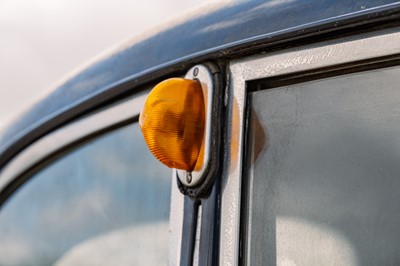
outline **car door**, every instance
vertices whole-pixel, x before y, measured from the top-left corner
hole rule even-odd
[[[400,101],[399,32],[397,28],[340,38],[231,61],[230,66],[230,82],[232,90],[229,108],[232,117],[229,127],[230,158],[227,165],[221,207],[221,238],[220,263],[224,265],[318,265],[397,265],[400,261],[398,248],[400,219],[399,212],[399,177],[398,160],[400,153]]]

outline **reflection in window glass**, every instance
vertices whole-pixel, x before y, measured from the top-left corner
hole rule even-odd
[[[399,265],[400,261],[400,192],[400,166],[400,67],[395,67],[336,77],[250,93],[251,101],[251,126],[249,134],[248,183],[249,187],[247,237],[247,265]]]
[[[168,247],[168,226],[170,194],[170,170],[155,160],[146,147],[137,124],[114,131],[79,148],[41,171],[18,191],[5,205],[0,213],[0,265],[165,265],[167,261]]]

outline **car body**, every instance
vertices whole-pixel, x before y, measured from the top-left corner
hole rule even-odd
[[[46,182],[34,185],[34,191],[44,188],[56,171],[76,169],[80,171],[72,185],[66,175],[28,202],[52,202],[54,197],[68,191],[62,198],[76,198],[71,208],[52,213],[72,217],[79,204],[76,186],[81,184],[84,190],[93,184],[80,183],[87,170],[81,163],[105,153],[101,166],[119,170],[124,179],[140,169],[140,174],[165,175],[165,169],[151,166],[144,154],[131,169],[129,159],[142,151],[131,151],[140,140],[136,137],[129,140],[130,129],[121,133],[124,141],[118,145],[111,140],[101,142],[102,138],[135,124],[149,89],[162,80],[190,74],[193,69],[201,66],[213,76],[214,87],[221,100],[217,102],[219,119],[210,126],[219,128],[216,166],[209,189],[204,193],[183,195],[178,188],[175,172],[159,179],[147,178],[129,192],[121,185],[113,195],[126,208],[114,215],[112,203],[103,202],[107,194],[96,192],[88,205],[109,217],[125,217],[116,227],[128,229],[105,237],[105,225],[88,220],[96,230],[85,236],[78,235],[56,252],[57,256],[46,255],[43,264],[61,263],[60,256],[69,251],[65,265],[77,263],[74,259],[92,254],[104,263],[123,256],[125,236],[135,236],[148,232],[139,238],[144,241],[166,225],[157,224],[160,213],[170,205],[169,222],[169,241],[164,237],[143,245],[162,250],[155,244],[166,243],[170,265],[292,265],[317,264],[325,257],[333,265],[398,265],[400,254],[395,244],[400,239],[395,228],[399,226],[396,172],[398,102],[397,93],[400,40],[399,26],[400,1],[310,1],[276,0],[217,3],[191,16],[184,22],[161,31],[145,39],[136,40],[105,56],[64,81],[43,99],[7,127],[0,135],[0,202],[4,207],[3,216],[15,217],[27,223],[13,225],[29,228],[29,219],[20,214],[25,210],[29,218],[40,212],[28,213],[29,204],[22,204],[17,214],[7,210],[14,199],[18,202],[18,193],[33,184],[31,178],[46,172]],[[124,216],[131,206],[124,197],[138,203],[137,216],[153,208],[143,220],[136,221],[141,227],[151,220],[151,227],[128,228],[130,216]],[[68,166],[52,167],[86,145],[93,145],[100,142],[103,148],[78,159],[69,159]],[[142,251],[127,259],[142,258],[137,263],[159,265],[160,261]],[[4,217],[3,239],[13,240],[13,234],[7,235],[13,222]],[[74,253],[71,248],[86,239],[94,240]],[[71,234],[75,227],[67,223],[65,235]],[[104,187],[111,187],[112,179],[104,179]],[[109,250],[117,254],[107,258],[102,257]],[[142,202],[150,202],[148,208],[140,209]],[[56,242],[57,229],[49,239]],[[105,240],[92,239],[101,233]],[[90,231],[90,225],[78,232]],[[27,261],[33,256],[26,250]],[[102,202],[110,208],[102,210]],[[111,246],[104,248],[104,244],[113,242]],[[62,225],[61,219],[52,221]],[[152,186],[160,189],[152,192]],[[50,228],[42,224],[40,229]],[[125,166],[117,167],[123,161]],[[41,237],[35,233],[31,237]]]

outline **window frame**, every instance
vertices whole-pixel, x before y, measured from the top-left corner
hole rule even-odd
[[[225,163],[222,177],[221,208],[220,265],[238,265],[242,262],[246,264],[243,258],[244,249],[247,245],[241,231],[246,218],[245,189],[243,179],[246,172],[245,164],[246,138],[248,126],[247,117],[247,98],[249,90],[249,83],[256,80],[271,78],[279,79],[286,75],[301,74],[307,72],[312,73],[315,79],[322,77],[326,73],[336,70],[350,71],[355,67],[361,67],[369,64],[373,65],[390,62],[400,57],[400,28],[396,28],[370,33],[366,33],[352,36],[279,51],[268,54],[254,56],[231,61],[228,67],[230,92],[228,96],[228,121],[226,142],[231,145],[225,148],[229,151]],[[230,144],[237,142],[237,148]]]

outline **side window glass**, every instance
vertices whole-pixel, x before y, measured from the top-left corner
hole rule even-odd
[[[400,150],[400,67],[392,67],[334,77],[250,93],[251,111],[249,138],[248,179],[248,190],[247,257],[248,265],[388,265],[398,264],[399,258],[400,192],[399,166]]]
[[[3,207],[0,213],[0,265],[154,265],[163,265],[167,264],[168,248],[168,226],[170,203],[170,171],[153,158],[144,143],[137,123],[118,130],[84,145],[45,168],[24,185]]]

